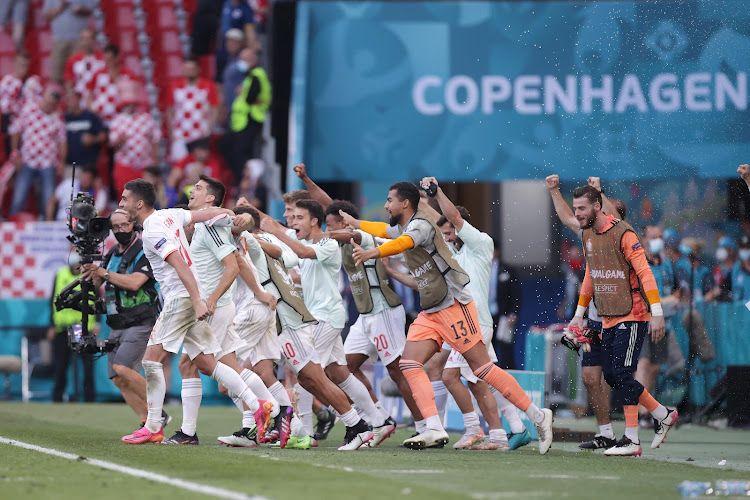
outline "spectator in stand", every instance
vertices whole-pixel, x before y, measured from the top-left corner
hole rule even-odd
[[[98,6],[98,0],[45,0],[43,9],[45,17],[51,24],[53,42],[51,60],[51,79],[62,84],[65,65],[68,59],[73,53],[77,39],[82,30],[88,26],[90,17]]]
[[[37,198],[39,202],[39,217],[43,220],[47,205],[52,197],[57,175],[62,175],[67,154],[67,145],[65,125],[58,111],[61,96],[59,88],[51,87],[46,89],[40,104],[30,103],[25,107],[23,113],[14,120],[10,127],[12,152],[10,156],[17,169],[14,191],[10,211],[10,216],[24,210],[30,188],[36,179],[40,179],[41,189]]]
[[[189,154],[179,161],[174,164],[167,180],[167,185],[175,189],[181,188],[188,168],[198,176],[205,175],[218,179],[227,184],[231,184],[231,175],[221,168],[221,162],[211,153],[209,139],[202,138],[187,144]]]
[[[677,262],[681,260],[683,256],[680,252],[680,236],[677,230],[673,228],[664,229],[662,238],[664,242],[664,255],[672,261],[673,267],[676,271]]]
[[[159,142],[161,138],[161,129],[137,98],[136,92],[132,92],[133,95],[123,95],[121,102],[121,110],[112,121],[109,137],[109,142],[115,153],[114,160],[113,181],[115,192],[121,193],[126,182],[141,177],[145,168],[158,163]]]
[[[217,42],[216,67],[216,75],[223,74],[224,69],[228,61],[228,57],[226,45],[226,35],[229,30],[234,29],[238,29],[244,32],[248,47],[256,50],[260,49],[255,30],[254,19],[254,13],[252,7],[248,4],[247,0],[225,0],[221,16],[220,35]]]
[[[262,179],[265,172],[265,163],[261,160],[248,160],[245,170],[237,188],[237,194],[236,198],[243,197],[247,199],[251,204],[261,211],[266,211],[266,207],[268,195],[268,190]]]
[[[144,169],[143,178],[145,180],[154,186],[156,197],[155,205],[154,206],[157,210],[171,208],[177,203],[177,193],[175,189],[165,184],[163,180],[162,172],[158,166],[151,166]]]
[[[93,112],[82,107],[81,93],[77,90],[67,90],[66,97],[67,111],[64,116],[67,134],[67,165],[92,166],[96,165],[101,152],[101,144],[106,141],[106,132],[100,118]]]
[[[11,122],[20,114],[25,105],[31,102],[38,102],[41,98],[43,88],[38,76],[29,76],[30,57],[26,51],[19,51],[14,58],[13,72],[3,76],[0,82],[0,133],[8,134]],[[6,146],[6,152],[10,149],[9,137]]]
[[[120,90],[118,86],[122,81],[135,80],[133,73],[121,64],[119,47],[113,44],[106,46],[103,52],[105,66],[93,74],[86,87],[88,92],[87,99],[87,108],[97,114],[102,120],[107,129],[118,110],[118,102]]]
[[[739,251],[738,249],[739,258],[732,270],[731,275],[732,285],[731,294],[733,302],[744,303],[750,301],[750,237],[743,235],[739,243]]]
[[[264,69],[257,65],[257,53],[248,47],[240,53],[240,59],[246,63],[249,69],[248,75],[243,81],[241,90],[232,103],[230,121],[231,136],[230,141],[232,146],[230,159],[228,162],[236,179],[241,179],[247,160],[261,158],[263,124],[270,106],[272,97],[271,85]]]
[[[244,46],[245,36],[241,30],[233,28],[226,33],[225,37],[228,56],[228,61],[223,72],[216,75],[217,83],[221,84],[222,104],[220,120],[221,124],[224,128],[228,128],[229,110],[235,97],[240,91],[242,82],[247,75],[249,68],[246,63],[239,60],[239,55]]]
[[[687,295],[687,297],[692,297],[694,303],[709,302],[713,301],[717,294],[714,289],[714,281],[712,272],[702,261],[702,254],[705,244],[703,241],[695,238],[683,238],[681,245],[679,250],[683,257],[677,261],[674,267],[675,276],[676,280],[680,287]]]
[[[17,51],[21,51],[24,44],[29,5],[29,0],[5,0],[0,3],[0,29],[6,25],[10,21],[12,21],[12,38]]]
[[[216,38],[220,23],[220,19],[223,8],[222,2],[218,0],[198,0],[193,16],[191,39],[191,54],[197,56],[209,55],[212,51],[212,45]]]
[[[87,88],[88,82],[93,78],[94,74],[105,67],[104,58],[102,52],[96,49],[95,32],[89,28],[84,28],[79,35],[78,43],[79,51],[72,55],[66,62],[64,74],[64,81],[66,90],[72,88],[78,91],[84,98],[84,103],[88,93]]]
[[[718,240],[716,253],[715,255],[717,263],[713,271],[714,279],[716,286],[715,292],[717,301],[724,302],[732,302],[732,271],[737,261],[737,246],[734,240],[727,236],[723,236]]]
[[[216,82],[219,84],[225,83],[227,77],[229,68],[239,59],[239,53],[245,46],[245,36],[242,30],[232,28],[224,35],[227,54],[227,60],[223,73],[216,73]],[[240,86],[243,76],[239,79],[234,87]],[[233,94],[231,99],[228,100],[229,104],[233,98]]]
[[[172,132],[171,143],[170,160],[174,162],[181,160],[188,154],[186,144],[195,140],[210,136],[216,124],[218,117],[219,103],[215,85],[210,79],[200,77],[200,67],[196,58],[189,58],[184,61],[184,78],[179,79],[171,84],[168,94],[167,126]]]
[[[76,178],[66,177],[57,185],[53,196],[47,206],[47,220],[60,220],[64,221],[68,219],[68,210],[70,206],[71,194],[74,196],[81,192],[85,192],[91,195],[94,199],[95,205],[100,215],[104,214],[107,209],[108,195],[108,191],[102,184],[97,177],[97,172],[96,168],[90,165],[85,165],[79,168],[76,168],[75,173]]]

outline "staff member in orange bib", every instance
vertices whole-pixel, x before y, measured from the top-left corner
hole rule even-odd
[[[582,242],[587,264],[576,313],[569,326],[583,329],[585,325],[584,313],[593,297],[603,322],[601,342],[603,354],[602,365],[605,379],[622,397],[626,422],[625,436],[613,447],[605,451],[605,455],[624,456],[639,456],[642,452],[638,436],[638,404],[643,405],[655,418],[655,435],[651,448],[658,448],[678,418],[677,410],[669,410],[657,402],[634,377],[642,344],[646,335],[650,334],[656,344],[665,336],[665,323],[656,282],[638,238],[630,225],[602,212],[602,193],[589,185],[576,188],[573,194],[573,210],[582,230]]]

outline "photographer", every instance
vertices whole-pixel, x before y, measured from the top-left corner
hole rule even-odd
[[[142,359],[158,313],[158,293],[150,264],[144,255],[141,240],[137,235],[135,225],[124,210],[117,209],[110,216],[111,228],[118,242],[104,257],[101,267],[94,264],[84,264],[84,278],[93,280],[97,288],[105,283],[106,322],[112,329],[109,340],[117,346],[108,355],[110,377],[121,392],[126,402],[144,422],[147,416],[146,383],[140,372]]]
[[[54,301],[61,291],[80,277],[81,273],[80,257],[78,253],[71,252],[68,265],[64,266],[58,270],[55,277],[52,298],[50,326],[46,337],[53,343],[55,374],[55,381],[52,398],[54,402],[62,402],[67,383],[67,371],[70,363],[71,353],[68,344],[67,328],[72,325],[82,323],[82,315],[80,311],[68,308],[58,311],[54,305]],[[93,402],[95,398],[93,355],[89,354],[82,355],[84,374],[84,401]],[[88,324],[93,326],[93,331],[97,332],[99,328],[95,316],[89,315]],[[80,284],[73,290],[81,290]],[[77,395],[78,390],[76,386],[73,391]]]

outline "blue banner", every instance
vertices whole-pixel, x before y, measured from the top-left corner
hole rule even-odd
[[[750,68],[750,14],[746,0],[694,0],[653,2],[301,2],[299,6],[291,116],[290,166],[303,160],[316,180],[338,181],[411,180],[427,175],[463,182],[537,178],[553,173],[578,180],[595,174],[610,179],[690,177],[727,177],[750,157],[750,130],[748,123],[748,72]]]

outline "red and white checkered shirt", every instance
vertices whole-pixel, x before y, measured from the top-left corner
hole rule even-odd
[[[30,103],[39,103],[43,92],[43,88],[41,80],[38,76],[31,76],[24,81],[11,74],[7,74],[0,81],[0,113],[11,115],[11,118],[17,116],[25,106]]]
[[[153,119],[150,114],[144,111],[138,111],[133,114],[118,113],[112,121],[109,136],[110,144],[117,142],[121,137],[125,137],[125,143],[115,153],[115,164],[137,169],[145,169],[153,164],[153,157],[152,152],[153,144],[161,139],[161,128]]]
[[[188,142],[209,136],[211,132],[210,127],[210,118],[211,108],[218,106],[218,96],[215,85],[209,78],[199,78],[195,84],[189,84],[184,77],[171,83],[168,95],[168,105],[173,107],[172,132],[172,141]]]
[[[24,107],[24,112],[13,121],[9,130],[11,134],[21,133],[21,145],[20,150],[23,163],[30,167],[38,169],[57,166],[62,159],[60,146],[66,139],[66,130],[64,121],[58,112],[48,113],[43,112],[38,104],[30,103]]]
[[[71,56],[66,63],[64,74],[64,81],[73,83],[73,88],[80,93],[85,98],[88,93],[87,86],[89,81],[93,78],[94,74],[105,67],[102,53],[96,50],[92,55],[88,55],[80,51]]]
[[[113,81],[106,67],[95,72],[87,84],[86,88],[91,94],[92,101],[91,110],[101,117],[105,125],[109,127],[110,123],[117,113],[118,97],[119,93],[118,91],[117,80]],[[128,79],[137,80],[131,71],[124,67],[120,68],[120,75],[119,79]]]

